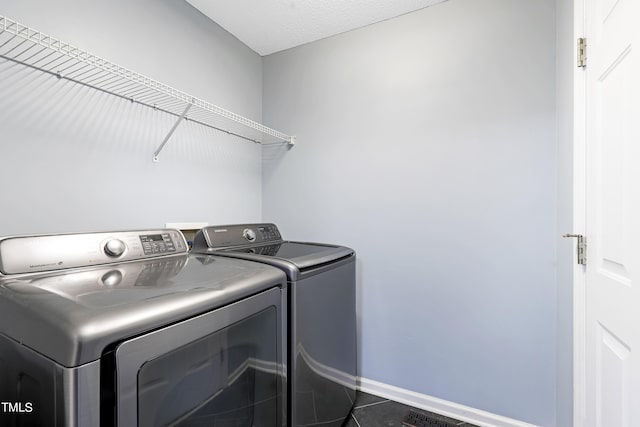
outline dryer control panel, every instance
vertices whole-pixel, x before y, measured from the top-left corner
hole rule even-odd
[[[264,223],[262,224],[246,224],[222,226],[212,226],[203,228],[195,238],[195,242],[204,240],[206,247],[216,249],[221,248],[252,245],[260,245],[270,243],[277,243],[283,241],[276,224]]]
[[[184,253],[188,252],[187,244],[181,232],[171,229],[96,233],[44,235],[11,237],[0,239],[0,273],[4,275],[30,273],[129,261]]]

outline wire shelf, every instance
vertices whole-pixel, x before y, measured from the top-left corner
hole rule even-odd
[[[123,67],[0,15],[0,57],[46,73],[84,85],[175,116],[178,120],[154,155],[155,160],[182,118],[256,143],[283,143],[294,144],[295,138],[225,109]]]

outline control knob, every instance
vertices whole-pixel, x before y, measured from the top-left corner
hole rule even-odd
[[[104,247],[104,251],[107,256],[116,258],[121,256],[124,252],[126,248],[125,244],[122,240],[116,239],[111,239],[106,242]]]
[[[251,229],[245,229],[243,232],[243,237],[250,242],[251,242],[255,241],[256,237],[256,236],[255,232]]]

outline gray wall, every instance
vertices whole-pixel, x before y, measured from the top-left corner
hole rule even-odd
[[[0,235],[27,233],[157,227],[167,222],[204,221],[219,223],[259,220],[261,215],[261,150],[259,146],[191,123],[183,123],[162,153],[160,163],[152,163],[152,155],[175,121],[173,117],[9,63],[0,63],[0,180],[3,184]],[[258,121],[262,119],[262,63],[258,55],[183,1],[161,0],[82,0],[0,0],[1,14],[167,84]]]
[[[263,147],[263,219],[278,223],[288,238],[329,241],[352,246],[358,253],[358,311],[360,326],[360,375],[367,378],[543,426],[556,425],[556,198],[555,67],[555,4],[554,0],[527,1],[497,0],[451,0],[439,5],[365,28],[264,57],[264,123],[296,134],[300,143],[290,150],[280,147]]]
[[[574,232],[573,225],[573,143],[573,74],[576,66],[575,59],[575,41],[573,31],[573,0],[557,0],[556,28],[557,52],[556,91],[558,146],[558,198],[557,202],[558,214],[558,232],[556,236],[558,246],[557,275],[557,419],[556,426],[573,426],[573,253],[575,249],[575,239],[562,239],[561,234]]]

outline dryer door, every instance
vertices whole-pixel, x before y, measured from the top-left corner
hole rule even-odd
[[[117,417],[119,426],[141,426],[177,425],[181,426],[224,425],[267,427],[282,426],[285,412],[284,375],[281,347],[281,289],[275,288],[249,298],[122,343],[116,350],[117,380]]]

